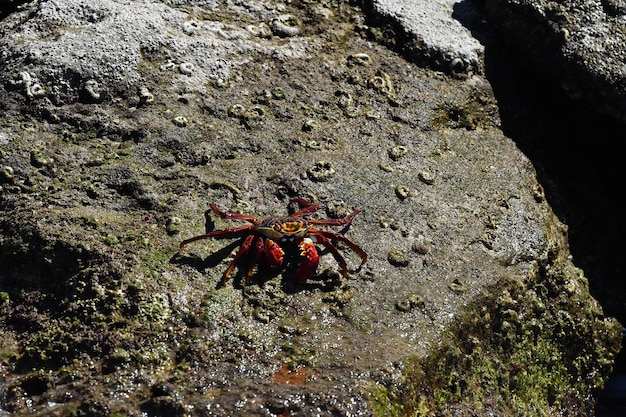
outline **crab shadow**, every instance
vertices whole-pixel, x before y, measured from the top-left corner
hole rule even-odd
[[[215,288],[219,289],[231,283],[235,288],[242,289],[252,285],[263,287],[269,282],[281,275],[280,287],[283,292],[291,294],[307,290],[319,290],[325,292],[331,291],[340,286],[341,274],[335,271],[327,269],[315,274],[304,283],[296,282],[296,272],[298,265],[297,254],[287,253],[283,267],[270,267],[261,260],[247,281],[246,273],[251,261],[250,256],[245,256],[236,263],[233,273],[229,279],[223,283],[221,279],[216,283]],[[240,247],[244,238],[233,241],[208,256],[203,258],[193,253],[189,254],[178,252],[171,257],[170,263],[174,265],[184,265],[203,273],[222,264],[224,260],[236,249]],[[325,249],[319,251],[320,258],[329,252]]]
[[[232,274],[226,282],[222,282],[222,278],[216,283],[215,288],[219,289],[231,283],[235,288],[242,289],[251,285],[257,285],[262,287],[269,281],[275,279],[278,275],[283,275],[281,286],[285,292],[294,292],[305,287],[304,285],[295,283],[295,276],[293,260],[288,257],[284,265],[277,268],[268,266],[261,260],[248,280],[246,280],[246,273],[251,261],[249,254],[245,254],[236,264]],[[194,253],[184,253],[178,252],[171,257],[170,263],[176,265],[185,265],[194,269],[202,273],[206,273],[210,269],[215,268],[223,264],[225,259],[231,255],[233,251],[242,245],[244,238],[240,238],[231,242],[204,258]],[[224,266],[224,270],[228,266]]]
[[[232,253],[234,249],[240,246],[244,239],[240,239],[232,242],[214,252],[205,258],[203,258],[193,253],[186,253],[176,252],[170,259],[170,264],[177,265],[185,265],[197,270],[200,272],[205,272],[209,269],[214,268],[221,264],[225,258],[226,258]]]

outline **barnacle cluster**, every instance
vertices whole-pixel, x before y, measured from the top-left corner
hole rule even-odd
[[[424,308],[426,304],[426,299],[422,296],[418,294],[412,293],[407,296],[407,297],[396,302],[395,308],[402,312],[407,312],[414,308]]]
[[[262,106],[256,105],[247,108],[241,104],[233,104],[228,110],[228,116],[239,119],[246,127],[250,128],[254,127],[258,125],[263,121],[266,116],[266,111]]]
[[[386,73],[380,70],[378,70],[375,75],[368,80],[368,86],[385,94],[391,95],[395,92],[394,88],[393,83],[390,76]]]

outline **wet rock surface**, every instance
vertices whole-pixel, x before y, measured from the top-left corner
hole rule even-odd
[[[566,228],[552,212],[530,162],[503,133],[491,85],[480,75],[422,68],[390,49],[369,15],[351,4],[303,2],[98,2],[33,2],[1,20],[0,169],[0,324],[0,410],[20,415],[329,415],[404,415],[436,413],[484,413],[588,411],[619,347],[620,327],[590,296],[586,279],[569,257]],[[208,204],[258,217],[287,215],[291,197],[303,197],[324,207],[312,217],[344,217],[359,207],[362,211],[348,228],[334,227],[369,253],[366,265],[345,245],[337,244],[351,271],[345,278],[332,255],[323,251],[317,274],[302,285],[295,284],[293,268],[276,269],[260,266],[245,287],[246,258],[223,288],[216,289],[241,240],[194,241],[179,253],[179,242],[195,235],[242,224],[213,217]]]

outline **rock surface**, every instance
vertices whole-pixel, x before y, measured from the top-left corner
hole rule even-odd
[[[476,20],[481,18],[481,13],[477,7],[471,5],[467,7],[459,0],[372,0],[366,3],[369,18],[383,25],[387,24],[396,29],[392,40],[400,50],[412,61],[428,65],[446,72],[459,75],[477,73],[481,73],[484,69],[483,59],[484,47],[464,24],[471,21],[473,27],[479,26]]]
[[[488,82],[480,74],[480,47],[468,37],[469,49],[423,45],[425,53],[463,59],[463,66],[447,66],[446,74],[419,66],[378,42],[393,39],[371,23],[408,5],[376,1],[362,10],[344,3],[134,1],[130,2],[69,0],[32,2],[0,21],[0,106],[5,116],[0,127],[0,326],[0,410],[21,415],[324,415],[510,414],[512,410],[541,415],[588,412],[619,348],[620,326],[590,296],[585,277],[570,261],[566,230],[547,203],[530,162],[500,130],[497,106]],[[235,225],[205,213],[209,203],[255,216],[286,215],[289,198],[299,196],[321,203],[320,217],[344,217],[359,207],[362,211],[344,233],[369,253],[368,264],[358,269],[359,258],[339,244],[352,272],[343,278],[332,256],[324,252],[318,274],[301,286],[294,283],[292,270],[258,269],[247,287],[239,271],[224,288],[216,288],[239,242],[227,240],[198,241],[177,254],[179,241],[206,231]],[[418,40],[417,27],[406,28]]]
[[[510,44],[522,60],[527,59],[536,67],[556,80],[571,98],[586,102],[595,110],[604,113],[626,122],[626,74],[623,69],[626,58],[626,9],[622,1],[577,0],[564,2],[545,0],[484,0],[490,24]]]

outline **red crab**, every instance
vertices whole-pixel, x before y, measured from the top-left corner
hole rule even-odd
[[[289,216],[258,218],[251,216],[222,210],[213,203],[209,204],[213,212],[221,218],[226,219],[242,220],[251,223],[245,225],[214,231],[185,240],[180,245],[181,252],[187,244],[199,240],[210,238],[222,239],[246,236],[239,250],[223,275],[220,286],[224,285],[228,279],[235,265],[244,254],[251,252],[251,261],[245,276],[247,285],[254,268],[264,254],[263,262],[270,267],[280,267],[283,263],[283,259],[286,251],[290,253],[299,250],[299,265],[296,272],[296,282],[303,283],[316,272],[320,257],[314,244],[322,245],[331,253],[340,266],[344,277],[348,274],[346,261],[333,243],[339,241],[344,243],[361,257],[361,267],[367,260],[367,254],[356,244],[339,232],[318,229],[311,226],[332,226],[349,225],[360,212],[359,208],[345,218],[331,219],[307,219],[303,217],[318,211],[320,206],[309,202],[301,198],[292,198],[289,203],[296,202],[301,209]]]

